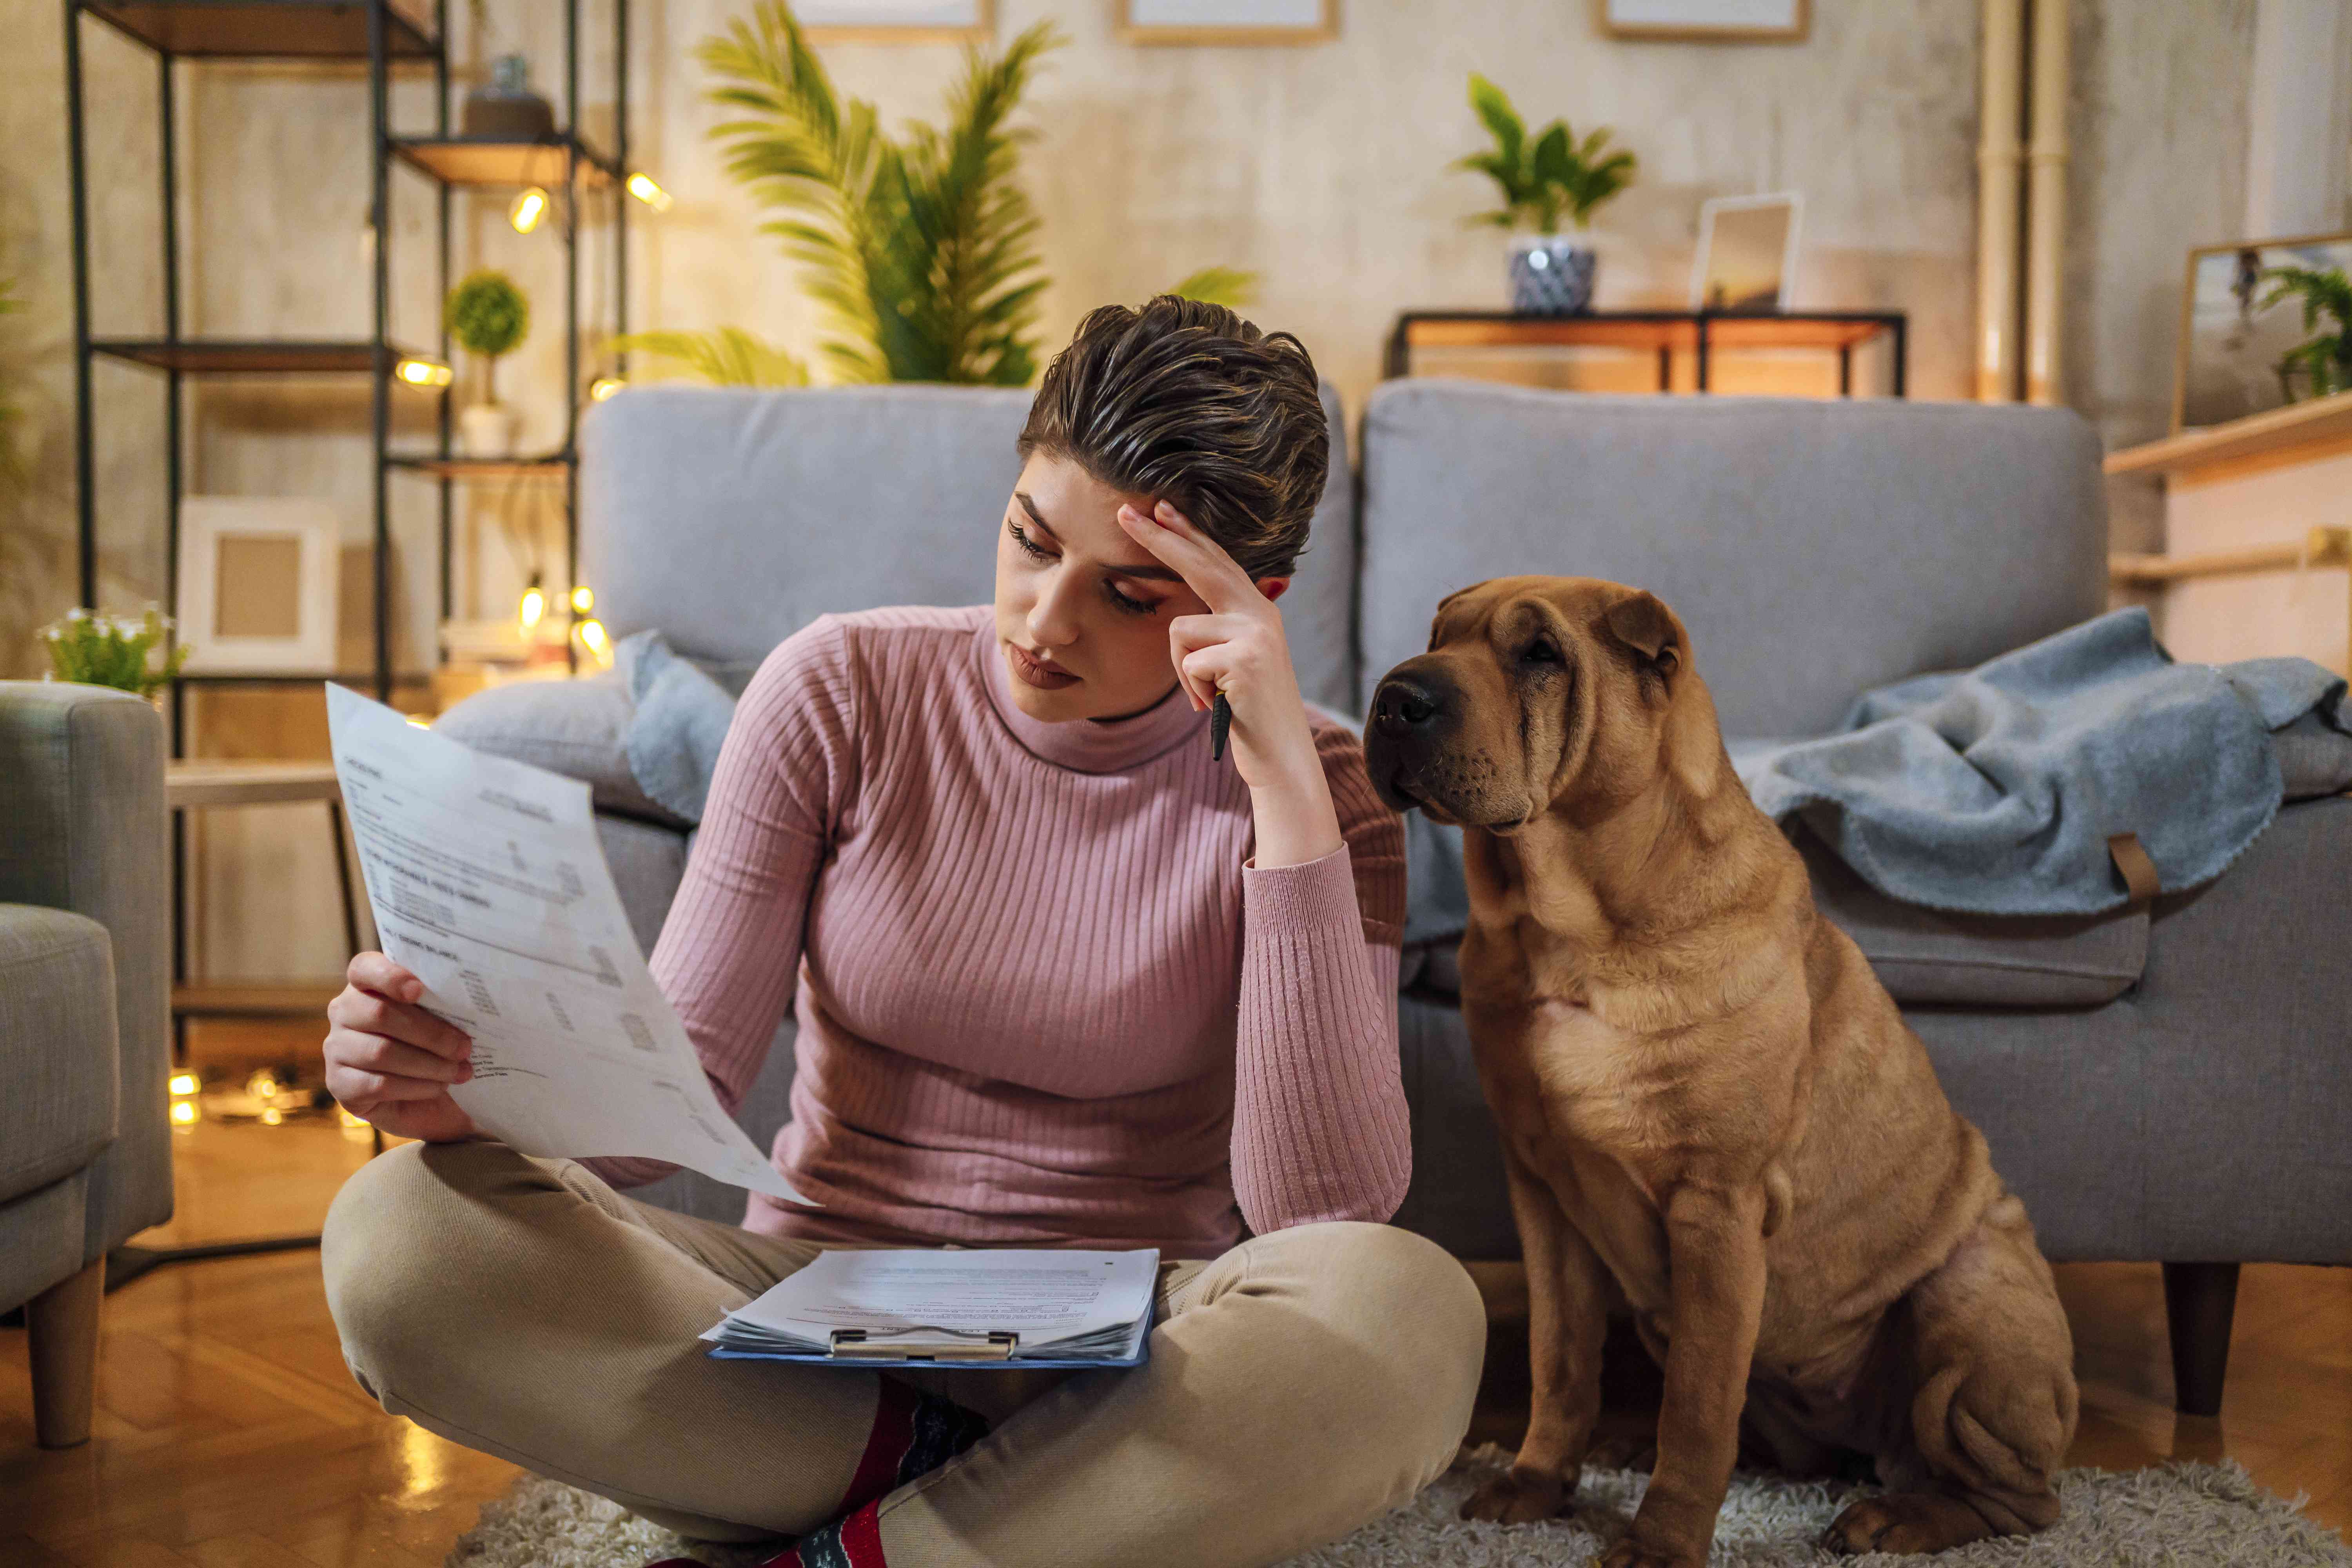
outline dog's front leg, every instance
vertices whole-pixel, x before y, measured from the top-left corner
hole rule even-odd
[[[1727,1189],[1688,1183],[1674,1190],[1665,1207],[1670,1280],[1670,1324],[1654,1474],[1628,1536],[1601,1558],[1602,1568],[1698,1568],[1706,1560],[1738,1447],[1738,1426],[1766,1289],[1765,1239],[1766,1192],[1760,1182]]]
[[[1605,1267],[1568,1217],[1544,1177],[1528,1167],[1506,1143],[1505,1154],[1511,1202],[1520,1238],[1528,1289],[1530,1361],[1534,1385],[1529,1424],[1513,1466],[1465,1500],[1459,1517],[1517,1523],[1551,1517],[1573,1498],[1601,1402],[1601,1356],[1606,1328]]]

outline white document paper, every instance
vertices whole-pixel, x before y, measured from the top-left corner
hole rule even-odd
[[[1043,1350],[1056,1355],[1129,1352],[1149,1312],[1160,1254],[1156,1248],[1115,1251],[1049,1248],[929,1249],[831,1248],[700,1337],[733,1349],[827,1349],[835,1329],[864,1329],[870,1343],[948,1335],[979,1339],[994,1331],[1015,1331],[1020,1354]]]
[[[410,724],[394,710],[331,683],[326,688],[333,758],[383,952],[424,981],[421,1005],[472,1037],[474,1078],[450,1090],[478,1127],[524,1153],[543,1156],[636,1155],[663,1159],[781,1199],[808,1204],[720,1106],[678,1017],[656,987],[639,951],[596,837],[588,785],[531,766],[487,755]]]

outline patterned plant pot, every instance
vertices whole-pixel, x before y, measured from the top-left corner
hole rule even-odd
[[[1590,307],[1598,260],[1594,249],[1562,236],[1525,235],[1513,237],[1508,264],[1513,310],[1523,313],[1562,315],[1580,313]]]

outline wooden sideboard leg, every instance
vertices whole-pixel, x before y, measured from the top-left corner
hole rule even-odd
[[[2183,1414],[2210,1417],[2220,1412],[2228,1360],[2240,1267],[2237,1263],[2166,1263],[2162,1265],[2177,1409]]]
[[[88,1441],[91,1432],[105,1263],[102,1257],[67,1279],[33,1298],[26,1306],[37,1441],[44,1448],[67,1448]]]

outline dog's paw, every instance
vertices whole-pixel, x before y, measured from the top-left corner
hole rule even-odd
[[[1936,1552],[1985,1537],[1991,1531],[1981,1517],[1955,1500],[1919,1493],[1900,1493],[1857,1500],[1840,1513],[1824,1532],[1820,1544],[1835,1553],[1854,1554],[1871,1552],[1908,1554]]]
[[[1460,1506],[1459,1518],[1514,1524],[1550,1518],[1567,1505],[1572,1494],[1559,1477],[1545,1475],[1516,1466],[1484,1484]]]

